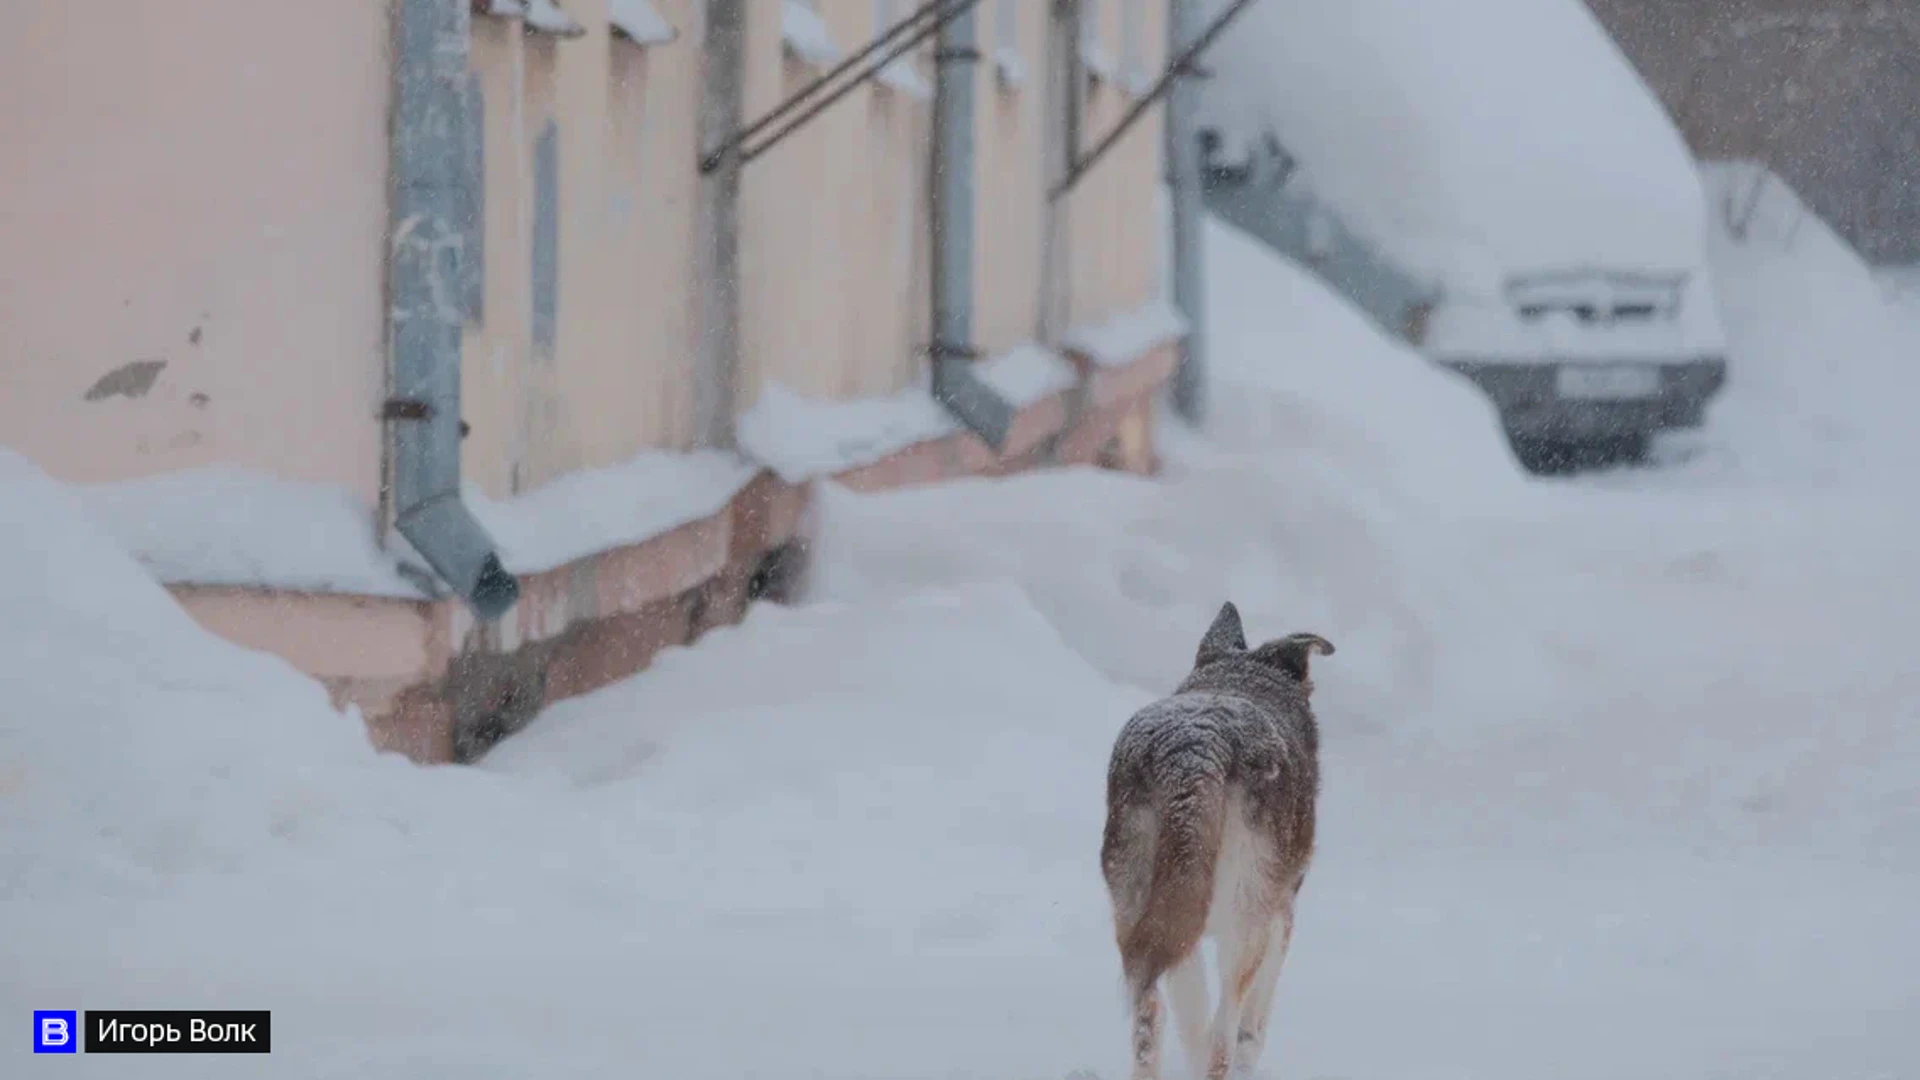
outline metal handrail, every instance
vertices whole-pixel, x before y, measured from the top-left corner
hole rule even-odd
[[[1144,114],[1166,94],[1176,78],[1192,76],[1198,72],[1194,62],[1254,0],[1234,0],[1192,43],[1172,60],[1154,84],[1092,149],[1071,164],[1066,174],[1048,194],[1049,201],[1056,201],[1069,192]]]
[[[939,28],[978,4],[981,0],[930,0],[857,52],[808,84],[757,120],[734,133],[702,158],[698,169],[705,175],[717,169],[729,152],[739,150],[742,165],[753,160],[937,32]],[[905,34],[911,35],[856,78],[841,86],[762,142],[743,150],[749,141],[821,91],[827,85]],[[936,16],[932,24],[915,27],[930,16]]]

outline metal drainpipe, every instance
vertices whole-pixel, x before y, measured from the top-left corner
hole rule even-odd
[[[479,182],[467,174],[466,123],[470,5],[450,0],[395,0],[394,97],[390,128],[388,309],[388,400],[383,412],[387,435],[388,498],[395,528],[484,621],[496,620],[518,601],[519,584],[503,565],[491,538],[462,502],[460,493],[462,309],[461,305],[462,231],[456,217],[464,184]]]
[[[975,214],[975,97],[977,61],[976,3],[944,25],[938,33],[932,164],[932,394],[952,416],[998,451],[1004,446],[1014,416],[1013,406],[971,372],[970,363],[978,354],[972,346]]]
[[[1166,117],[1166,154],[1172,222],[1173,301],[1188,323],[1172,385],[1172,399],[1176,412],[1193,425],[1204,421],[1206,358],[1204,276],[1202,240],[1203,223],[1197,119],[1198,89],[1192,73],[1179,73],[1170,89]],[[1205,22],[1200,0],[1169,0],[1169,55],[1178,55],[1198,37]]]
[[[703,166],[700,197],[699,334],[699,363],[692,391],[697,442],[703,447],[732,448],[735,444],[734,416],[741,347],[740,210],[744,146],[733,137],[743,127],[747,0],[710,0],[705,4],[701,94],[698,118],[701,149],[718,153],[711,170]]]

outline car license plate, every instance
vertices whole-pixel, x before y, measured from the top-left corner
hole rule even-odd
[[[1556,386],[1559,397],[1592,400],[1629,400],[1656,396],[1660,386],[1660,373],[1658,367],[1622,364],[1618,365],[1563,365],[1557,371]]]

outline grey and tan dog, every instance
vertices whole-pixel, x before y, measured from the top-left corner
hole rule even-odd
[[[1193,1060],[1193,1076],[1213,1080],[1250,1071],[1262,1052],[1277,978],[1291,939],[1294,904],[1313,852],[1319,775],[1317,722],[1310,705],[1309,656],[1333,654],[1333,645],[1317,634],[1294,634],[1248,649],[1237,608],[1226,603],[1199,645],[1193,670],[1171,695],[1136,712],[1119,734],[1111,758],[1101,864],[1112,902],[1117,939],[1132,1010],[1133,1078],[1158,1078],[1162,1027],[1158,981],[1166,974],[1181,1038]],[[1209,1023],[1201,938],[1216,939],[1221,995]]]

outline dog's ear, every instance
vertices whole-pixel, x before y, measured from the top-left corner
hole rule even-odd
[[[1227,601],[1222,607],[1200,643],[1196,654],[1195,667],[1200,667],[1223,657],[1244,652],[1247,646],[1240,616],[1233,602]]]
[[[1314,633],[1297,633],[1262,644],[1253,654],[1255,659],[1278,668],[1303,685],[1310,684],[1310,655],[1331,655],[1336,651],[1331,642]]]

